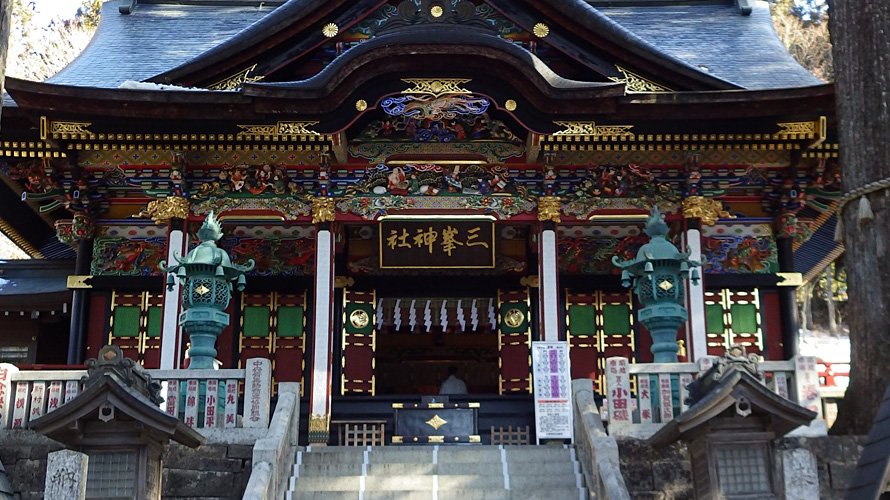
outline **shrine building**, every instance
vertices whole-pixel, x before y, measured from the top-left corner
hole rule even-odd
[[[242,368],[248,358],[269,358],[274,382],[301,382],[303,419],[315,442],[328,442],[332,420],[390,414],[393,406],[436,394],[453,366],[469,392],[450,401],[481,403],[478,427],[532,424],[532,341],[567,342],[573,378],[591,378],[596,389],[605,385],[606,358],[621,356],[636,364],[652,362],[651,337],[637,317],[638,301],[612,260],[631,260],[644,242],[643,225],[653,207],[666,216],[668,240],[701,264],[698,285],[687,279],[660,284],[666,294],[677,286],[689,318],[677,333],[680,362],[720,355],[737,343],[766,360],[788,360],[798,352],[795,288],[844,251],[833,239],[840,189],[834,91],[795,62],[775,34],[767,3],[759,0],[379,0],[203,1],[106,1],[94,39],[76,60],[44,83],[7,78],[0,131],[0,230],[38,260],[6,265],[0,293],[0,361],[21,365],[79,365],[110,343],[148,369],[186,368],[189,337],[178,325],[183,294],[178,283],[168,292],[162,267],[197,246],[196,231],[212,212],[225,234],[218,243],[238,265],[256,262],[226,310],[231,322],[215,342],[219,368]]]

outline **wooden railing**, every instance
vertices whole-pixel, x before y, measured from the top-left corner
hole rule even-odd
[[[688,386],[698,374],[705,372],[712,366],[716,358],[708,357],[701,359],[698,363],[640,364],[629,364],[627,358],[614,357],[606,359],[606,386],[603,392],[605,399],[603,419],[609,421],[609,434],[646,437],[687,409]],[[816,412],[821,420],[823,411],[819,387],[819,369],[815,357],[798,356],[789,361],[763,361],[758,364],[759,370],[765,374],[765,384],[781,396]]]
[[[163,401],[160,409],[180,419],[191,427],[200,429],[267,428],[269,424],[271,385],[271,369],[268,359],[257,358],[247,360],[244,369],[202,370],[147,370],[152,379],[161,384]],[[47,370],[21,371],[9,364],[0,364],[0,428],[9,429],[27,428],[31,420],[53,411],[76,397],[84,389],[82,380],[87,374],[87,370]],[[240,402],[241,393],[244,400]]]

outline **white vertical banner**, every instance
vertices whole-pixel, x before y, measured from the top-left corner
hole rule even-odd
[[[717,358],[713,356],[704,356],[696,360],[699,366],[699,373],[702,374],[708,371],[712,367],[713,367]]]
[[[36,381],[32,383],[30,409],[28,421],[30,421],[43,415],[45,411],[45,402],[47,385],[45,381]]]
[[[650,376],[648,375],[641,374],[637,376],[637,389],[638,405],[640,413],[640,423],[653,423],[652,407],[651,388]]]
[[[608,404],[608,414],[610,425],[615,424],[628,424],[632,423],[631,407],[630,402],[630,383],[628,369],[628,359],[624,357],[611,357],[606,360],[606,393]]]
[[[213,428],[218,426],[217,410],[218,406],[219,381],[215,379],[210,379],[206,382],[205,405],[205,414],[203,428]]]
[[[780,396],[786,399],[789,399],[789,394],[787,374],[783,372],[774,372],[773,375],[773,379],[774,391]]]
[[[46,412],[49,413],[59,408],[63,403],[62,399],[63,391],[63,383],[60,381],[54,381],[49,384]]]
[[[573,424],[571,378],[569,354],[569,346],[567,342],[544,342],[534,341],[532,345],[532,357],[533,383],[535,402],[535,423],[536,439],[539,445],[542,439],[573,439]]]
[[[696,361],[708,355],[707,346],[707,332],[704,296],[704,271],[700,270],[701,278],[697,284],[693,284],[690,280],[686,279],[689,313],[689,327],[691,331],[692,349],[687,348],[690,361]],[[686,233],[686,245],[690,260],[701,262],[701,244],[702,236],[699,229],[688,229]]]
[[[821,399],[818,392],[819,381],[816,356],[802,356],[798,355],[793,358],[795,372],[794,373],[795,385],[797,401],[799,405],[817,413],[817,419],[822,419],[822,408]]]
[[[671,374],[658,374],[659,394],[659,398],[661,421],[662,423],[666,423],[670,421],[674,418],[673,411],[673,401],[671,377]]]
[[[11,364],[4,363],[0,363],[0,429],[5,429],[10,426],[12,410],[14,403],[14,396],[11,379],[13,373],[18,372],[18,368]]]
[[[195,379],[191,379],[186,382],[185,404],[184,415],[184,421],[186,425],[192,428],[196,428],[198,423],[197,421],[198,411],[199,385],[199,381]]]
[[[79,382],[80,381],[73,380],[65,382],[65,388],[64,403],[67,403],[79,395],[80,391]]]
[[[550,342],[559,341],[559,336],[561,316],[559,308],[558,272],[557,261],[557,246],[556,231],[552,229],[544,229],[541,234],[540,240],[539,271],[539,286],[542,326],[541,339]]]
[[[238,390],[238,380],[234,379],[230,379],[225,381],[225,402],[224,407],[225,417],[224,428],[233,428],[237,427]]]
[[[680,411],[681,413],[687,410],[689,406],[686,401],[689,395],[688,385],[692,383],[693,379],[691,374],[679,374],[679,383]]]
[[[25,381],[23,382],[17,382],[16,385],[11,428],[23,428],[27,423],[29,396],[29,383]]]
[[[167,390],[165,402],[165,412],[169,415],[178,418],[179,412],[180,380],[169,380],[167,383]]]
[[[179,368],[179,362],[181,358],[180,345],[181,345],[180,328],[178,322],[180,307],[181,285],[177,282],[174,286],[172,291],[167,291],[165,286],[162,319],[160,369],[174,369]],[[185,248],[184,231],[176,229],[169,232],[167,250],[167,264],[176,263],[175,256],[182,256]]]

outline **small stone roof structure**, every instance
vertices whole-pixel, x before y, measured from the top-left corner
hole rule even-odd
[[[808,424],[817,414],[776,394],[762,383],[762,375],[758,372],[754,359],[745,357],[743,349],[735,345],[726,355],[690,386],[690,407],[665,425],[646,441],[650,446],[661,448],[681,439],[687,440],[707,432],[711,420],[720,417],[737,415],[747,418],[752,415],[763,420],[767,429],[777,436],[781,436],[800,426]]]
[[[138,422],[142,434],[164,442],[171,439],[194,449],[206,442],[205,438],[177,418],[162,411],[159,407],[161,401],[158,384],[152,380],[142,367],[123,355],[118,346],[106,346],[99,351],[98,358],[87,360],[88,374],[84,379],[84,390],[76,397],[56,410],[30,421],[29,426],[39,434],[47,436],[68,446],[79,447],[94,445],[99,438],[85,434],[89,426],[84,423],[106,422],[112,420]]]

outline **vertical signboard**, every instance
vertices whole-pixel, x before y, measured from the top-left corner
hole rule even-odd
[[[573,439],[573,421],[569,355],[569,347],[567,342],[532,342],[533,383],[535,402],[536,441],[551,439]]]

